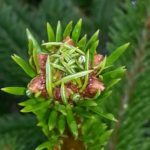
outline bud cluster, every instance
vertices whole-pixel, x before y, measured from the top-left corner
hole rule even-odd
[[[38,75],[33,79],[31,81],[28,85],[28,90],[33,94],[39,93],[42,96],[47,98],[51,97],[58,101],[62,101],[61,84],[62,83],[58,81],[63,81],[64,78],[69,77],[76,74],[80,76],[79,77],[75,77],[64,81],[64,87],[65,95],[66,99],[71,101],[74,100],[78,100],[82,99],[91,98],[95,96],[98,92],[100,94],[105,88],[103,83],[100,78],[98,73],[102,66],[101,63],[103,62],[104,58],[103,56],[99,54],[95,54],[94,57],[93,62],[89,57],[89,51],[86,53],[78,48],[73,41],[68,35],[63,41],[64,42],[54,42],[44,43],[43,46],[46,49],[47,53],[39,53],[38,56],[39,68],[40,70]],[[49,95],[48,88],[46,88],[46,82],[46,78],[48,78],[46,75],[46,66],[47,62],[50,67],[52,76],[50,78],[51,78],[51,82],[47,84],[51,84],[52,89],[52,93],[53,94]],[[80,75],[78,74],[81,73]],[[81,74],[84,73],[86,74]]]

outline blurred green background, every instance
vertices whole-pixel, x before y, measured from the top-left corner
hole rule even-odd
[[[103,54],[108,54],[114,50],[117,47],[127,42],[131,43],[129,48],[119,61],[118,64],[125,64],[127,67],[127,71],[122,81],[113,89],[113,94],[105,104],[107,112],[113,112],[118,120],[118,123],[111,123],[110,127],[114,128],[114,132],[110,140],[105,149],[108,150],[150,150],[150,0],[12,0],[0,0],[0,88],[11,85],[13,86],[18,85],[26,85],[29,80],[26,76],[11,59],[10,57],[14,52],[26,59],[27,57],[27,42],[25,30],[27,27],[31,30],[39,41],[46,39],[46,22],[49,21],[55,27],[58,20],[61,20],[64,27],[68,21],[72,20],[76,21],[80,18],[83,18],[83,34],[88,32],[88,37],[98,29],[100,29],[100,45],[98,51]],[[34,127],[36,122],[32,115],[25,115],[19,114],[19,107],[17,106],[17,102],[21,101],[22,97],[20,98],[0,92],[0,150],[34,150],[36,145],[42,142],[45,138],[39,130],[40,129]]]

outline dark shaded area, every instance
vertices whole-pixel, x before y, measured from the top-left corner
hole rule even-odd
[[[21,0],[24,2],[30,4],[28,5],[38,6],[42,0]]]

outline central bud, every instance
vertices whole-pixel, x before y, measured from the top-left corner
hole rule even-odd
[[[74,101],[87,99],[95,97],[96,95],[101,93],[105,88],[99,75],[104,60],[103,56],[99,54],[95,54],[91,60],[88,50],[85,54],[85,52],[79,49],[78,47],[68,35],[63,41],[64,42],[55,42],[43,43],[43,50],[44,52],[38,54],[37,57],[38,62],[39,66],[39,74],[34,78],[31,81],[28,85],[28,91],[33,94],[44,97],[45,98],[53,98],[57,101],[62,101],[63,97],[64,96],[66,100],[70,102]]]

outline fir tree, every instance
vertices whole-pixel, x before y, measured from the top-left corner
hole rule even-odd
[[[150,141],[149,143],[150,138],[149,133],[150,129],[148,124],[150,119],[149,115],[150,105],[149,96],[150,98],[149,91],[150,87],[148,83],[150,79],[148,74],[150,73],[149,65],[150,63],[149,43],[150,23],[149,16],[150,18],[149,6],[150,2],[149,0],[143,1],[132,1],[126,0],[125,4],[123,4],[121,8],[117,9],[116,16],[114,20],[114,25],[110,29],[110,35],[112,42],[109,42],[108,47],[110,51],[117,45],[119,45],[127,41],[129,41],[131,44],[130,48],[122,58],[119,63],[127,63],[127,71],[125,79],[114,91],[112,98],[109,102],[107,108],[111,111],[113,109],[117,116],[118,122],[115,126],[115,131],[109,146],[108,150],[131,150],[129,149],[135,150],[139,149],[144,150],[150,150]]]

